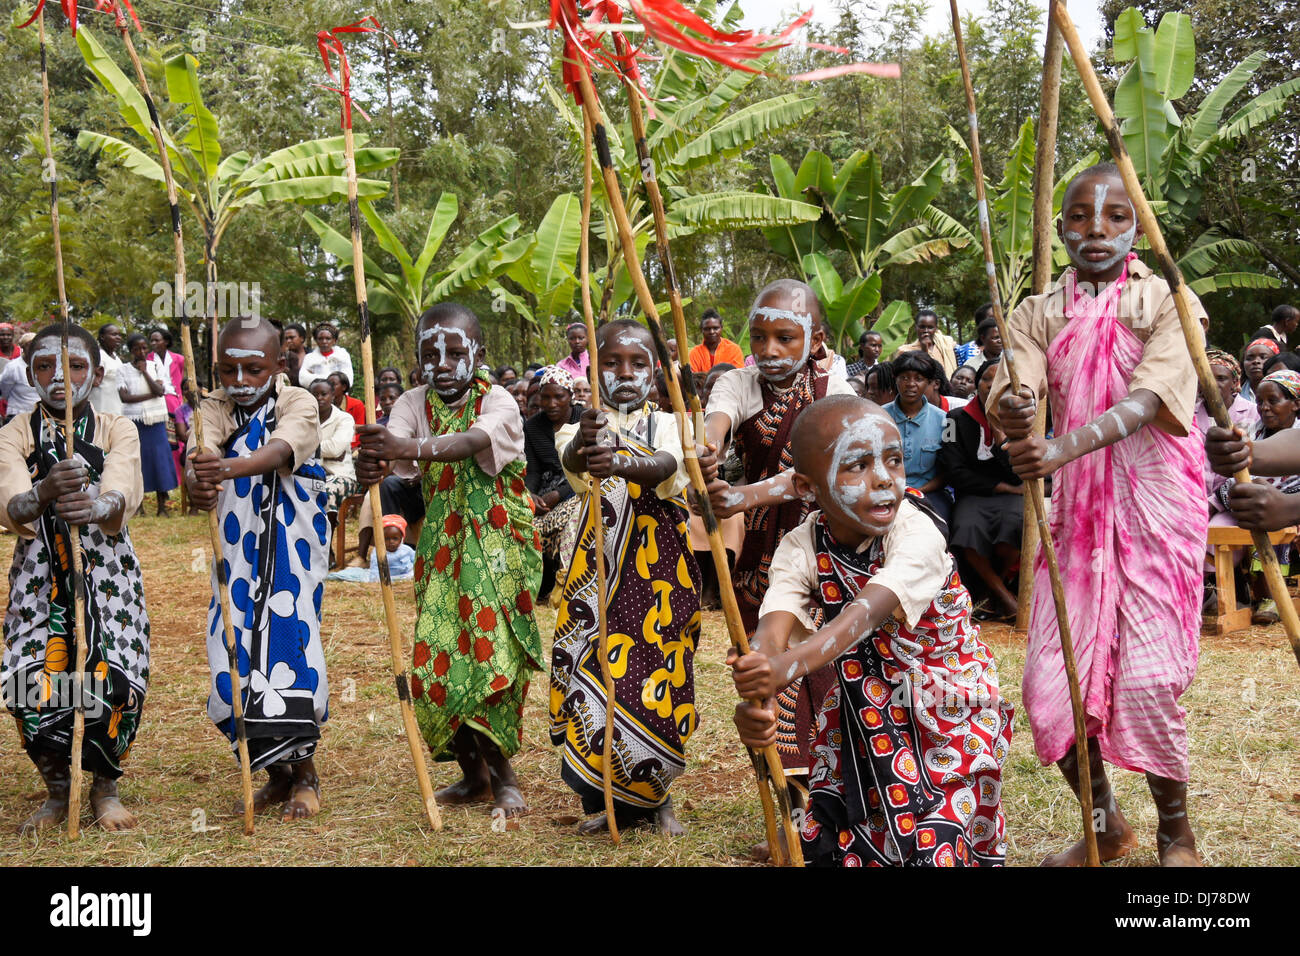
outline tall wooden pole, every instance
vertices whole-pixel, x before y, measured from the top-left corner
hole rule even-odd
[[[1103,127],[1115,161],[1155,259],[1169,286],[1205,403],[1220,428],[1233,428],[1205,353],[1203,329],[1191,313],[1187,287],[1168,249],[1157,219],[1146,197],[1112,110],[1064,3],[1052,0],[1051,14],[1073,59],[1093,108]],[[1300,618],[1290,596],[1275,553],[1266,532],[1254,531],[1252,537],[1270,593],[1277,605],[1285,632],[1296,659],[1300,664]],[[1245,468],[1233,475],[1235,481],[1247,483],[1252,479]]]
[[[182,346],[186,362],[186,370],[192,389],[189,399],[194,411],[195,448],[204,449],[204,429],[196,383],[189,317],[185,307],[186,268],[182,224],[177,189],[158,113],[145,72],[132,39],[127,21],[119,5],[113,4],[115,23],[134,68],[138,85],[147,107],[149,123],[163,173],[170,211],[175,258],[173,300],[181,320]],[[243,692],[238,669],[236,640],[233,628],[229,582],[222,557],[223,545],[217,516],[215,510],[208,512],[209,533],[218,583],[218,600],[221,611],[231,690],[232,716],[241,771],[241,785],[243,793],[243,831],[247,836],[254,833],[254,819],[251,765],[243,716]],[[216,342],[214,337],[212,348],[215,364]]]
[[[604,124],[600,114],[592,81],[585,63],[580,63],[577,71],[584,113],[592,128],[596,152],[623,256],[638,299],[664,368],[671,401],[679,422],[690,482],[696,492],[714,560],[720,568],[727,566],[725,549],[717,519],[709,503],[706,486],[698,459],[691,451],[695,442],[688,430],[687,413],[678,367],[672,363],[653,297],[643,274],[636,251],[634,235],[623,201],[617,172],[613,165]],[[774,862],[801,866],[803,862],[799,832],[791,822],[789,794],[779,753],[773,744],[760,752],[780,807],[786,841],[785,854],[780,853],[781,841],[769,825],[769,846]],[[720,576],[721,596],[732,644],[742,656],[750,650],[729,577]],[[759,758],[754,755],[761,799],[766,790]]]
[[[361,230],[354,139],[351,114],[350,69],[338,32],[372,32],[373,28],[364,27],[364,21],[318,34],[322,55],[327,56],[327,50],[333,50],[340,59],[340,94],[343,99],[343,123],[348,206],[351,237],[352,267],[360,335],[366,423],[373,426],[376,422],[374,365]],[[417,782],[428,821],[434,830],[441,830],[442,824],[424,754],[425,747],[414,713],[405,663],[406,659],[393,591],[387,554],[381,536],[375,551],[390,646],[393,676],[403,723],[416,770]],[[376,482],[368,490],[373,519],[377,529],[382,522],[383,510],[379,486]]]
[[[1081,695],[1065,599],[1054,544],[1048,523],[1042,483],[1038,478],[1025,481],[1026,491],[1036,519],[1049,573],[1065,667],[1075,731],[1075,749],[1078,765],[1079,799],[1082,813],[1087,865],[1100,866],[1093,816],[1091,779],[1085,713]],[[1004,343],[1003,360],[1006,364],[1012,394],[1019,395],[1021,384],[1010,348],[1006,322],[1000,301],[980,152],[976,103],[961,28],[957,0],[949,0],[956,43],[968,110],[973,171],[981,236],[993,313]]]
[[[598,643],[597,648],[602,678],[605,690],[605,719],[604,758],[602,762],[602,785],[607,827],[614,844],[620,843],[613,801],[614,724],[616,701],[615,684],[609,659],[607,618],[608,588],[604,549],[604,537],[601,480],[589,475],[589,492],[588,511],[592,516],[594,528],[593,544],[597,586]],[[592,129],[589,117],[584,112],[584,187],[582,203],[580,249],[580,275],[582,306],[587,335],[589,358],[588,379],[597,408],[601,407],[595,322],[590,293],[589,235],[593,186]]]
[[[74,387],[71,374],[68,327],[70,319],[66,290],[58,206],[59,200],[57,167],[52,146],[45,20],[43,10],[38,15],[38,30],[43,113],[42,126],[46,173],[50,184],[50,212],[57,293],[62,328],[60,337],[62,378],[64,389],[65,458],[70,461],[75,459],[75,430]],[[74,722],[70,761],[71,767],[68,818],[68,836],[73,838],[79,837],[82,780],[82,760],[85,718],[84,673],[88,653],[85,623],[85,596],[79,527],[68,522],[70,577],[72,582],[76,652],[72,685]]]
[[[1032,292],[1036,295],[1046,294],[1052,282],[1052,219],[1060,82],[1063,49],[1060,34],[1049,16],[1046,34],[1034,170]],[[1031,501],[1025,498],[1016,631],[1027,632],[1031,608],[1034,579],[1034,559],[1039,543],[1038,526],[1033,514]],[[1045,433],[1046,403],[1039,405],[1034,426],[1035,435]]]

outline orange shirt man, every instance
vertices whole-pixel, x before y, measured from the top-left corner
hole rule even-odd
[[[723,337],[721,318],[715,309],[707,309],[701,319],[702,343],[692,348],[689,354],[690,367],[694,373],[706,373],[719,363],[727,363],[739,368],[744,366],[744,356],[740,347],[732,341]]]

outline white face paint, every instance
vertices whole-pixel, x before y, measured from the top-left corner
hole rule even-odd
[[[422,367],[424,382],[440,396],[453,398],[461,393],[473,375],[477,364],[479,345],[460,327],[435,324],[421,330],[418,337],[418,348],[422,354],[425,342],[432,339],[436,355],[436,363],[425,362]],[[439,372],[447,366],[447,347],[449,338],[457,339],[467,353],[465,357],[457,359],[456,364],[449,371]]]
[[[648,399],[655,386],[654,378],[656,363],[654,352],[648,347],[642,337],[628,332],[617,334],[615,340],[619,345],[637,350],[646,356],[646,368],[632,370],[630,378],[621,378],[613,372],[602,369],[601,376],[602,398],[604,402],[624,413],[635,410],[643,406]]]
[[[44,389],[37,381],[35,388],[44,403],[55,409],[64,409],[66,405],[64,397],[52,398],[51,394],[56,388],[61,392],[65,391],[65,383],[60,339],[47,337],[36,343],[31,355],[31,363],[35,364],[38,359],[49,357],[54,358],[54,375],[48,387]],[[72,392],[73,408],[88,398],[93,388],[94,371],[95,366],[84,343],[77,339],[69,337],[69,358],[76,357],[86,362],[87,372],[81,384],[75,387]]]
[[[265,354],[262,350],[258,350],[235,348],[228,348],[224,350],[225,354],[233,358],[244,358],[255,357],[264,358]]]
[[[1079,252],[1085,239],[1083,234],[1073,230],[1064,230],[1064,238],[1077,245],[1067,245],[1067,253],[1076,267],[1094,274],[1108,271],[1125,258],[1131,250],[1136,237],[1137,222],[1136,211],[1131,201],[1129,201],[1132,218],[1131,226],[1109,242],[1097,241],[1086,243],[1090,251],[1108,250],[1110,254],[1102,260],[1090,261]],[[1101,233],[1104,225],[1103,213],[1110,184],[1099,183],[1094,185],[1093,228],[1095,232]]]
[[[813,328],[811,313],[800,312],[763,306],[757,306],[750,312],[749,323],[783,320],[793,321],[803,329],[803,346],[800,358],[796,361],[788,359],[779,359],[756,362],[761,374],[770,381],[781,381],[801,371],[806,364],[810,351]]]
[[[890,473],[883,460],[886,451],[884,427],[893,423],[878,415],[870,414],[855,418],[845,415],[842,420],[842,430],[828,449],[830,458],[826,481],[829,494],[845,518],[867,534],[878,535],[891,519],[886,518],[884,526],[870,524],[855,515],[854,509],[865,495],[875,509],[891,507],[899,501],[899,486],[901,482]],[[858,482],[844,483],[839,482],[840,470],[851,452],[861,453],[863,449],[869,450],[873,457],[873,466],[870,472],[864,472]],[[893,492],[881,488],[869,489],[873,478],[893,485]]]

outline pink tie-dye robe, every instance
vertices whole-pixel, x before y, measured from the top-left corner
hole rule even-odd
[[[1051,526],[1060,564],[1089,735],[1098,737],[1103,758],[1117,766],[1180,781],[1189,779],[1185,712],[1177,700],[1190,684],[1197,664],[1206,515],[1202,469],[1203,439],[1197,430],[1180,439],[1151,424],[1115,443],[1065,465],[1054,475]],[[1133,374],[1143,356],[1143,343],[1115,315],[1127,272],[1095,299],[1076,289],[1072,273],[1065,288],[1068,323],[1047,349],[1048,385],[1057,436],[1087,425],[1126,397]],[[1037,557],[1023,693],[1038,756],[1046,764],[1060,759],[1074,746],[1074,726],[1049,577],[1041,548]]]

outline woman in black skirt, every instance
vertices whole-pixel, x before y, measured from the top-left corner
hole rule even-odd
[[[946,475],[956,499],[951,522],[950,548],[980,577],[997,609],[1014,618],[1018,601],[1007,585],[1018,567],[1023,519],[1023,484],[1013,471],[1003,445],[1005,436],[991,426],[984,407],[997,369],[997,358],[985,362],[978,368],[976,394],[966,406],[951,412],[938,458],[939,470]]]
[[[557,579],[561,585],[578,537],[579,502],[562,468],[556,444],[562,439],[566,444],[575,432],[582,408],[573,403],[573,377],[557,366],[549,366],[541,370],[534,380],[539,383],[539,399],[541,410],[523,423],[527,464],[524,481],[533,498],[536,519],[535,525],[543,544],[543,578],[537,597],[539,603],[546,601]]]

